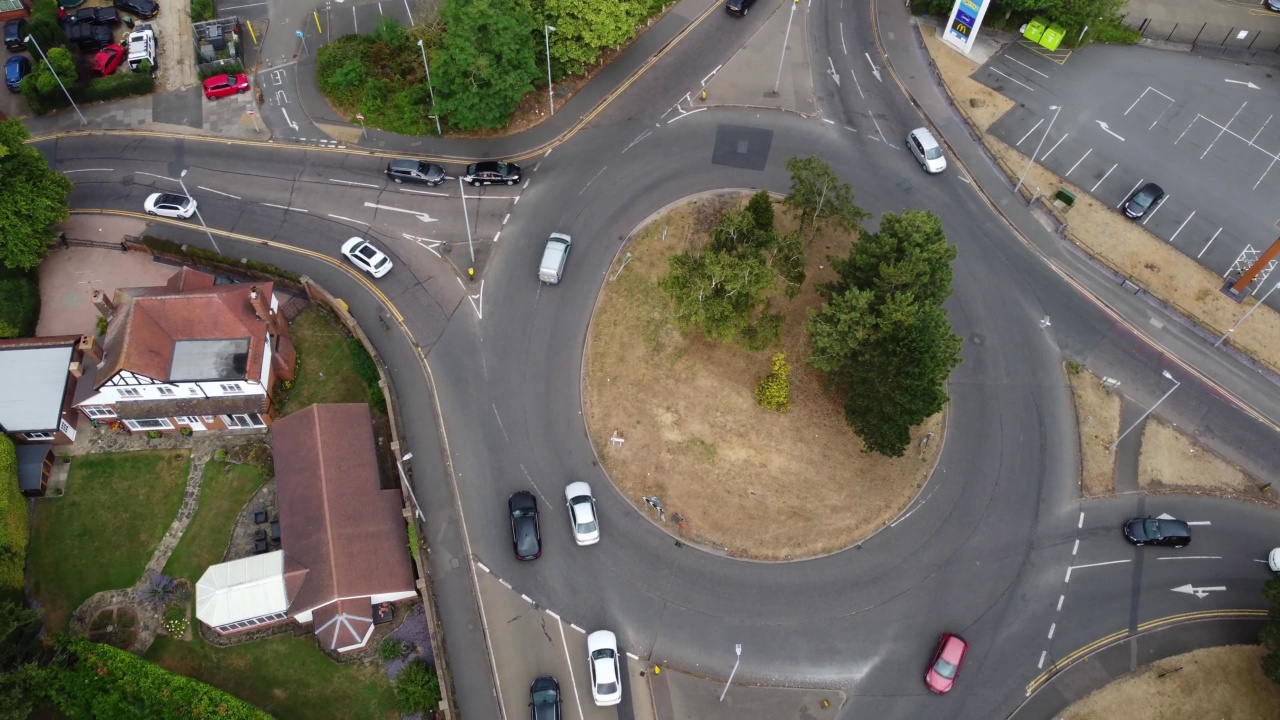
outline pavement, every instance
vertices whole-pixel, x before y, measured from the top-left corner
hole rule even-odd
[[[704,84],[708,99],[698,104],[773,108],[797,112],[803,115],[813,115],[818,110],[813,89],[811,54],[807,27],[810,21],[809,5],[797,2],[783,2],[775,5],[765,22],[729,60]],[[767,4],[759,3],[755,7],[767,13]]]

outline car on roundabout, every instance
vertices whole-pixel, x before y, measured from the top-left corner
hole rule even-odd
[[[384,277],[392,268],[393,264],[387,256],[367,241],[359,237],[352,237],[341,246],[341,253],[355,265],[375,278]]]
[[[1135,518],[1126,522],[1123,527],[1124,537],[1136,546],[1151,545],[1182,548],[1191,542],[1190,526],[1185,522],[1171,518],[1153,518],[1149,516],[1145,518]]]
[[[486,161],[471,164],[467,168],[465,173],[462,177],[463,181],[475,186],[494,184],[514,185],[521,180],[521,172],[519,166],[513,163],[494,161]]]
[[[587,639],[592,697],[597,706],[609,706],[618,705],[621,701],[621,688],[620,665],[615,634],[610,631],[600,630],[591,633]]]
[[[514,551],[517,560],[526,561],[537,559],[542,551],[538,513],[536,497],[530,491],[518,491],[510,496],[508,502],[508,511]]]
[[[164,217],[186,219],[191,217],[196,212],[197,204],[195,200],[188,196],[170,193],[154,193],[148,197],[144,204],[144,209],[147,214],[156,215]]]
[[[960,667],[967,653],[968,643],[959,636],[952,633],[943,633],[924,679],[929,690],[937,694],[945,694],[952,689]]]
[[[568,509],[571,528],[575,543],[581,547],[598,543],[600,539],[600,527],[594,499],[589,483],[578,481],[569,484],[565,489],[566,504]]]
[[[561,697],[559,684],[555,678],[548,676],[541,676],[534,680],[530,688],[530,720],[561,720]]]

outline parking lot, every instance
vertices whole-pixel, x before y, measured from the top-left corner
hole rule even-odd
[[[1263,250],[1276,239],[1280,205],[1275,202],[1280,187],[1280,98],[1277,83],[1263,69],[1172,52],[1113,46],[1089,46],[1060,63],[1016,42],[981,68],[973,77],[1019,103],[988,131],[1028,156],[1034,153],[1041,164],[1117,210],[1144,184],[1155,181],[1167,194],[1135,222],[1220,275],[1228,273],[1246,249]]]

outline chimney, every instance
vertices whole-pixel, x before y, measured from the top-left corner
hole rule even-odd
[[[249,296],[249,300],[252,307],[257,318],[265,323],[270,323],[271,316],[267,305],[258,286],[253,286],[250,291]]]
[[[80,378],[83,373],[83,367],[81,361],[74,361],[69,364],[69,373],[76,378]]]
[[[103,360],[104,350],[94,337],[87,335],[82,335],[77,346],[77,350],[81,352],[83,357],[96,364],[100,364]]]
[[[113,302],[105,295],[101,291],[95,290],[92,297],[93,303],[101,315],[103,317],[109,320],[114,316],[116,309]]]

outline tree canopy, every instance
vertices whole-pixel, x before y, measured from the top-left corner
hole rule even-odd
[[[809,317],[808,327],[811,337],[810,365],[823,372],[830,386],[843,393],[846,419],[869,451],[896,458],[904,454],[910,442],[910,428],[940,411],[947,401],[946,380],[960,360],[961,339],[954,335],[942,303],[951,294],[951,262],[957,256],[954,246],[947,245],[938,218],[931,213],[914,210],[899,215],[885,214],[878,232],[865,234],[846,259],[832,259],[840,280],[822,289],[827,301]]]
[[[870,215],[855,203],[852,188],[848,183],[841,182],[828,163],[816,156],[790,158],[785,166],[791,175],[791,189],[783,202],[801,221],[802,226],[807,221],[811,226],[821,219],[830,218],[844,231],[853,231]]]
[[[50,169],[46,160],[36,149],[25,144],[29,134],[20,120],[0,121],[0,148],[4,149],[0,161],[0,176],[5,178],[8,190],[0,195],[0,226],[5,229],[0,235],[0,259],[6,267],[25,270],[33,268],[41,262],[51,246],[50,228],[69,217],[68,195],[74,186],[65,176]]]
[[[447,116],[451,126],[463,130],[504,127],[522,97],[533,88],[533,82],[540,74],[536,63],[535,37],[529,30],[536,26],[527,5],[514,3],[510,0],[445,0],[440,9],[440,18],[447,28],[444,36],[432,53],[433,77],[439,111]]]
[[[633,0],[544,0],[546,24],[556,28],[549,36],[552,60],[565,74],[579,74],[596,62],[604,49],[621,45],[634,35],[636,27],[647,14],[649,3]]]

